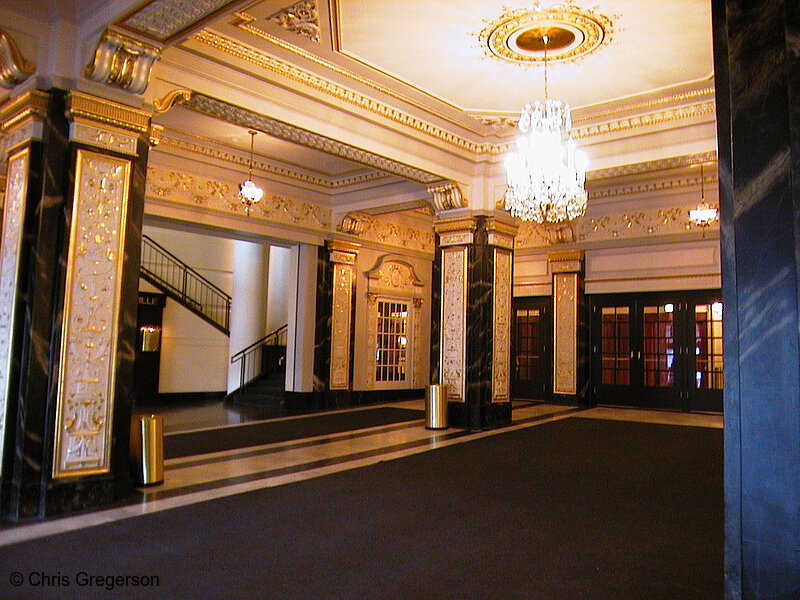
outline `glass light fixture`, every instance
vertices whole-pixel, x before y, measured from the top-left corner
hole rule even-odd
[[[572,127],[570,107],[562,102],[548,99],[547,58],[547,44],[550,38],[546,34],[542,38],[544,50],[545,103],[525,104],[518,125],[522,135],[516,140],[516,150],[509,153],[505,161],[508,187],[505,196],[505,208],[522,220],[553,223],[572,220],[584,214],[586,209],[587,195],[584,187],[588,162],[585,155],[579,151],[570,131]]]
[[[703,163],[700,164],[701,174],[701,200],[697,207],[697,208],[689,210],[689,219],[697,225],[705,228],[718,219],[718,209],[707,204],[704,193],[704,178]]]
[[[250,208],[261,201],[264,191],[252,181],[252,168],[253,158],[254,138],[257,132],[253,130],[248,131],[251,137],[250,152],[248,174],[248,178],[239,185],[239,199],[244,204],[246,213],[249,217]]]

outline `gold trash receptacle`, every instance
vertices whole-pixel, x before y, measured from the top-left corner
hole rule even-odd
[[[130,455],[134,479],[137,484],[145,486],[162,483],[164,478],[163,425],[162,415],[146,414],[134,416],[131,431],[131,442]]]
[[[448,428],[448,408],[447,389],[446,385],[440,384],[433,384],[426,387],[425,405],[426,421],[426,428],[431,429],[444,429]]]

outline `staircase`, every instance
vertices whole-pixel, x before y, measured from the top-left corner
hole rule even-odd
[[[143,235],[140,276],[178,303],[226,335],[230,336],[230,321],[231,297],[152,239]],[[284,398],[287,324],[279,328],[234,355],[230,363],[239,363],[241,368],[240,387],[225,398],[234,401],[278,406]]]
[[[147,236],[142,235],[141,277],[162,291],[168,296],[223,333],[230,336],[230,315],[231,297],[182,261]]]
[[[231,357],[231,364],[240,363],[240,387],[227,395],[226,399],[240,403],[250,403],[274,406],[279,406],[283,403],[284,399],[286,364],[286,341],[288,326],[284,325],[277,329]]]

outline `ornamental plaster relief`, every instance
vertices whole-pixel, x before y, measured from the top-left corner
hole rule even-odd
[[[492,402],[506,402],[510,400],[510,378],[511,362],[510,356],[511,342],[512,252],[495,248],[494,253],[493,310],[492,349]]]
[[[629,239],[644,238],[667,235],[683,234],[698,229],[688,218],[688,211],[696,205],[690,206],[613,214],[596,217],[582,217],[569,224],[556,227],[526,222],[521,224],[515,243],[516,249],[543,247],[562,243],[581,242],[606,242],[617,239]],[[716,221],[705,229],[717,232],[720,225]]]
[[[465,402],[466,368],[466,356],[465,352],[467,301],[467,247],[450,247],[442,249],[441,336],[441,353],[440,357],[441,371],[441,384],[447,385],[448,397],[454,401]]]
[[[0,248],[0,449],[4,445],[5,424],[11,357],[12,329],[15,316],[16,285],[19,268],[19,254],[22,237],[22,221],[25,209],[30,156],[28,148],[10,157],[8,168],[8,182],[3,215],[2,244]]]
[[[386,221],[367,215],[364,221],[363,229],[359,237],[366,240],[390,246],[429,253],[433,253],[435,249],[435,237],[432,230],[420,230],[404,225]]]
[[[554,347],[554,393],[573,395],[577,393],[577,285],[578,273],[558,273],[553,275],[554,299],[554,322],[555,326]]]
[[[123,249],[124,245],[129,182],[131,169],[131,162],[80,149],[77,154],[76,183],[67,267],[67,279],[60,355],[53,473],[54,477],[106,472],[110,469],[110,451],[115,379],[117,336]]]
[[[149,165],[146,184],[146,196],[185,205],[198,206],[231,214],[244,214],[244,207],[238,198],[238,184],[185,173],[156,165]],[[273,194],[266,195],[261,202],[250,209],[250,218],[263,220],[310,229],[329,231],[331,222],[331,210],[313,203],[291,199]]]

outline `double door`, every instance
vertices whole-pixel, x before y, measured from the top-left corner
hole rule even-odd
[[[593,391],[598,404],[605,404],[696,411],[722,412],[723,365],[722,344],[722,307],[719,291],[710,291],[648,294],[604,295],[592,296],[592,335],[591,339]]]

